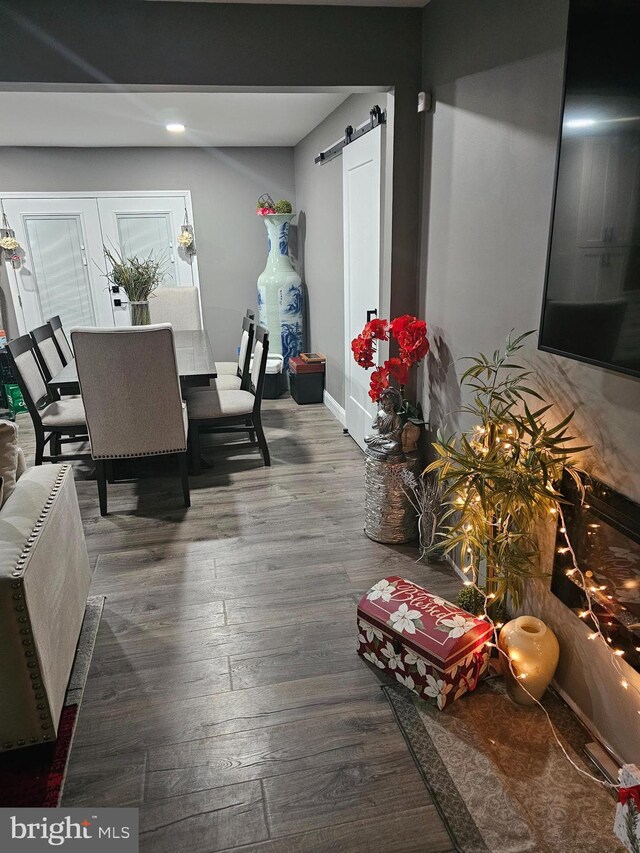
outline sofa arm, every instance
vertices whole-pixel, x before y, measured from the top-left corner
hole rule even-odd
[[[19,480],[13,493],[0,510],[0,709],[0,751],[55,739],[84,614],[90,582],[89,564],[71,465],[47,465],[29,469]]]

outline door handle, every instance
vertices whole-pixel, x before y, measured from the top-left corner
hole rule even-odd
[[[371,310],[367,310],[366,314],[367,318],[367,323],[371,321],[373,315],[377,317],[377,313],[378,313],[377,309],[369,309]]]

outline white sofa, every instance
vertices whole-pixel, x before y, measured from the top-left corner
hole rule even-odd
[[[0,510],[0,752],[55,739],[84,614],[90,582],[89,563],[71,465],[36,466],[20,475]],[[3,422],[0,431],[0,458],[6,445],[8,423]]]

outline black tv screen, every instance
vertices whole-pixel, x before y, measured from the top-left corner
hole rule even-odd
[[[573,0],[569,16],[564,103],[546,281],[539,342],[541,349],[640,376],[640,0]]]

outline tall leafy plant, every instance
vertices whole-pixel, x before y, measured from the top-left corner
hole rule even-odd
[[[541,575],[536,532],[541,521],[557,511],[562,498],[559,487],[564,470],[572,477],[582,494],[583,487],[578,470],[570,461],[573,454],[588,448],[567,445],[575,439],[567,433],[573,412],[557,424],[548,427],[545,417],[552,407],[528,384],[532,373],[513,361],[531,331],[514,338],[508,337],[504,349],[470,358],[471,364],[461,377],[461,385],[469,391],[470,402],[461,408],[478,422],[458,439],[445,440],[440,434],[433,446],[437,457],[424,472],[435,472],[442,485],[446,508],[438,546],[447,553],[460,549],[463,569],[472,583],[481,586],[494,607],[510,595],[516,606],[520,603],[525,579]]]

